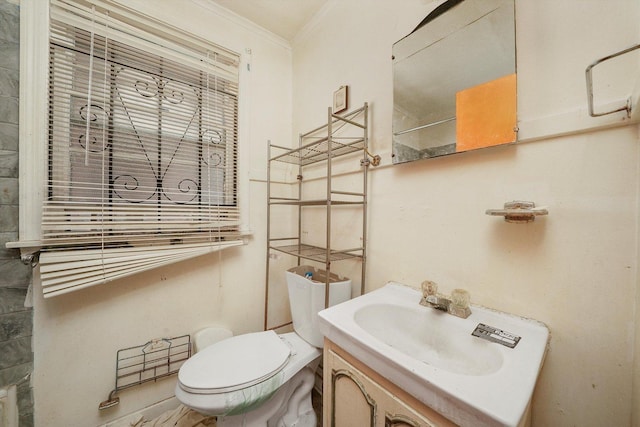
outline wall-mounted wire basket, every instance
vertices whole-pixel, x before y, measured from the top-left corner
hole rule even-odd
[[[179,337],[154,339],[141,345],[118,350],[116,361],[116,369],[115,388],[110,392],[108,400],[101,402],[99,406],[100,411],[119,404],[119,397],[115,396],[119,391],[148,382],[157,380],[177,373],[182,365],[191,355],[191,344],[190,335],[184,335]]]

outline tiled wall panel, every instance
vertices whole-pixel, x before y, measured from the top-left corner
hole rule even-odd
[[[19,6],[14,2],[0,0],[0,389],[13,384],[17,384],[18,396],[19,427],[33,426],[33,400],[30,382],[30,375],[33,370],[33,355],[31,344],[33,321],[32,309],[25,306],[25,300],[31,279],[31,269],[20,262],[19,251],[6,249],[5,242],[18,240],[18,132],[19,110]]]

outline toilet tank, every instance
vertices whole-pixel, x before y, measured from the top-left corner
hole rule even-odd
[[[296,333],[311,345],[319,348],[323,348],[323,336],[319,330],[317,313],[325,307],[325,292],[327,272],[308,265],[303,265],[286,270],[286,276],[293,326]],[[335,305],[351,298],[351,280],[341,277],[334,273],[330,273],[330,292],[329,306]]]

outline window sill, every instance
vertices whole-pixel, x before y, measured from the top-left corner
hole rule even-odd
[[[8,242],[5,244],[6,248],[11,249],[19,249],[21,254],[21,260],[23,264],[27,265],[31,265],[32,268],[36,266],[38,262],[39,252],[42,246],[42,242],[39,240],[24,240],[22,241]]]
[[[7,242],[4,246],[8,249],[19,249],[21,254],[20,258],[23,264],[30,265],[33,269],[38,265],[39,253],[42,247],[42,240],[20,240],[22,241]],[[247,245],[250,239],[254,234],[253,230],[245,229],[239,231],[239,235],[242,239],[243,245]]]

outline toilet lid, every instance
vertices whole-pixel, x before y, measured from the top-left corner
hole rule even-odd
[[[274,331],[266,331],[235,336],[218,342],[207,347],[186,361],[179,371],[178,376],[180,387],[186,391],[199,394],[222,393],[248,387],[261,382],[271,377],[281,370],[287,364],[291,351],[290,347],[282,341]]]

